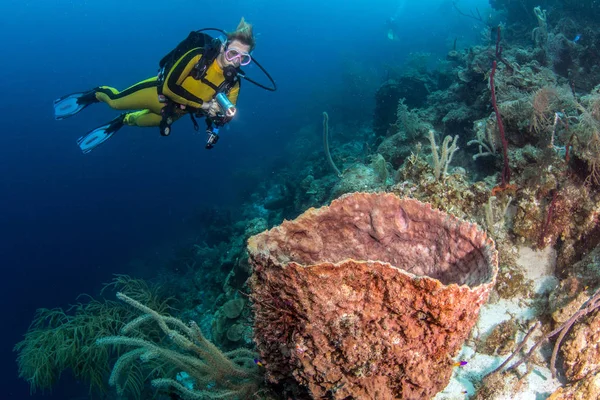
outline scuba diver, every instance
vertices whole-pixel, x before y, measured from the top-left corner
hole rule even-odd
[[[398,20],[397,17],[391,17],[386,20],[385,26],[388,40],[396,41],[399,40],[399,35],[396,33],[399,31],[400,25]]]
[[[167,136],[171,133],[171,124],[186,114],[190,115],[195,131],[200,130],[195,117],[205,117],[207,137],[206,148],[211,149],[219,139],[218,130],[234,117],[242,78],[266,90],[276,91],[276,84],[269,74],[251,54],[256,44],[252,26],[242,18],[235,31],[229,32],[214,28],[207,28],[194,31],[174,49],[161,59],[157,76],[142,81],[122,91],[106,86],[100,86],[86,92],[74,93],[60,98],[54,101],[55,119],[60,120],[76,114],[91,104],[102,102],[117,110],[137,110],[123,113],[111,121],[89,132],[78,140],[78,145],[85,154],[89,152],[108,139],[124,125],[143,127],[159,127],[160,135]],[[272,86],[267,87],[247,77],[240,67],[255,63],[271,82]],[[218,31],[225,36],[214,38],[203,32],[208,30]]]

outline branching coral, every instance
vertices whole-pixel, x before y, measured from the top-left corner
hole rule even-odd
[[[336,166],[331,156],[329,148],[329,117],[327,112],[323,112],[323,143],[327,161],[331,167],[335,172],[338,178],[342,177],[342,174]]]
[[[494,59],[493,63],[492,68],[490,75],[490,85],[492,104],[497,120],[498,127],[503,151],[503,161],[504,161],[500,187],[507,187],[510,183],[510,172],[508,158],[508,142],[506,138],[504,127],[500,112],[497,105],[497,101],[496,97],[494,77],[497,69],[497,63]],[[496,52],[498,53],[498,49]]]
[[[490,117],[486,120],[479,120],[474,122],[474,130],[476,134],[476,138],[467,142],[467,145],[478,145],[478,153],[473,155],[471,159],[475,160],[480,157],[489,156],[495,156],[496,154],[497,142],[495,130],[490,123]]]
[[[577,126],[573,129],[582,145],[579,151],[580,155],[587,163],[589,175],[585,178],[587,183],[592,183],[596,185],[600,185],[600,98],[596,95],[591,95],[583,98],[581,103],[575,102],[577,108],[580,113]]]
[[[183,399],[230,399],[249,398],[259,390],[260,374],[254,360],[256,356],[252,351],[243,348],[224,353],[219,350],[215,345],[205,338],[197,324],[192,321],[188,326],[180,320],[160,313],[119,292],[116,297],[143,313],[143,315],[131,321],[121,329],[121,335],[104,337],[97,340],[97,344],[104,345],[129,346],[134,348],[121,356],[114,366],[109,383],[117,387],[118,394],[123,394],[125,388],[119,382],[126,377],[124,373],[125,369],[140,360],[144,361],[153,360],[171,368],[185,372],[193,381],[193,388],[181,383],[173,377],[163,377],[152,380],[152,385],[157,388],[177,392]],[[145,336],[146,325],[153,321],[177,348],[175,349],[162,345]]]
[[[90,298],[89,302],[76,304],[66,311],[59,309],[38,309],[31,325],[23,340],[16,345],[14,349],[18,354],[17,361],[19,369],[19,376],[29,381],[31,392],[49,390],[59,379],[62,372],[70,369],[76,378],[90,383],[90,392],[104,392],[109,371],[108,366],[113,355],[107,348],[95,346],[96,338],[116,334],[131,316],[130,311],[120,303],[112,301],[100,301]],[[146,283],[120,274],[102,290],[118,288],[162,311],[167,309],[167,302],[160,299],[157,290],[149,287]],[[143,385],[143,374],[138,370],[131,370],[123,384],[130,393],[139,398]],[[115,348],[117,355],[121,353],[122,348]],[[148,336],[154,336],[154,332],[148,332]]]
[[[531,118],[530,128],[532,131],[539,132],[547,128],[552,122],[552,116],[554,113],[552,106],[553,100],[558,99],[557,93],[555,89],[550,87],[543,87],[534,93],[532,101],[533,111]]]
[[[419,136],[427,128],[427,124],[422,121],[416,111],[410,110],[406,104],[404,97],[399,99],[396,114],[397,119],[395,124],[398,129],[404,128],[405,139],[413,139]]]
[[[454,154],[458,149],[457,143],[458,135],[455,136],[453,140],[451,136],[446,136],[439,150],[435,140],[434,131],[430,130],[428,134],[431,145],[433,166],[434,170],[434,175],[436,179],[444,178],[447,174],[448,167]]]
[[[544,48],[548,40],[547,18],[546,14],[546,10],[542,10],[541,7],[537,6],[533,10],[537,20],[538,26],[532,32],[532,38],[535,44],[539,47]]]
[[[565,322],[552,331],[547,333],[540,338],[519,361],[507,368],[507,370],[516,370],[520,365],[529,361],[537,348],[551,338],[557,335],[559,335],[554,345],[551,358],[550,367],[553,377],[556,377],[556,369],[555,367],[557,354],[563,340],[570,329],[582,316],[586,316],[600,307],[600,290],[598,290],[586,301],[584,305]],[[525,337],[510,356],[498,367],[489,375],[498,373],[504,369],[516,355],[518,355],[525,345],[532,334],[540,325],[538,320],[530,329]]]
[[[490,196],[487,203],[485,203],[484,208],[484,213],[486,229],[492,234],[494,234],[504,225],[504,221],[506,217],[508,209],[513,199],[509,196],[505,199],[501,199],[505,201],[504,205],[499,204],[495,208],[494,204],[497,200],[495,196]]]

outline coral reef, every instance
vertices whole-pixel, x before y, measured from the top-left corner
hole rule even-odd
[[[484,338],[481,344],[477,347],[482,353],[491,354],[505,355],[513,351],[516,346],[515,336],[516,336],[518,329],[515,319],[510,319],[499,324],[493,329],[491,333]]]
[[[589,376],[575,383],[560,388],[549,397],[548,400],[591,400],[600,398],[600,373]]]
[[[342,177],[331,189],[331,197],[336,198],[344,194],[359,191],[382,191],[387,185],[387,164],[383,158],[379,162],[376,159],[371,165],[355,164],[346,169]]]
[[[485,400],[505,398],[514,398],[517,391],[518,380],[514,375],[507,373],[501,374],[491,374],[483,379],[481,385],[473,399],[476,400]]]
[[[249,239],[248,251],[254,270],[250,283],[255,312],[255,339],[265,365],[267,380],[293,396],[319,398],[429,398],[444,388],[450,377],[454,356],[468,335],[494,283],[497,270],[497,257],[492,241],[474,225],[432,209],[429,205],[390,194],[353,193],[334,200],[330,206],[311,210],[297,218]]]
[[[530,304],[534,311],[511,324],[501,325],[483,335],[490,341],[479,348],[495,354],[513,351],[534,321],[541,321],[533,340],[544,340],[543,352],[530,356],[531,363],[552,365],[553,374],[563,377],[565,372],[562,363],[545,356],[547,347],[560,336],[566,349],[572,331],[584,336],[593,334],[586,323],[578,320],[565,325],[589,298],[590,289],[598,286],[598,270],[582,267],[582,258],[591,266],[588,256],[600,242],[600,67],[597,46],[600,26],[590,16],[599,13],[589,2],[549,1],[542,4],[527,0],[522,2],[496,1],[494,7],[505,11],[506,24],[488,26],[484,31],[482,45],[461,49],[454,46],[434,72],[423,68],[405,68],[383,82],[375,96],[375,114],[370,131],[339,127],[345,142],[334,147],[333,158],[344,163],[344,177],[337,182],[322,158],[294,164],[302,190],[295,191],[294,208],[297,214],[353,191],[387,191],[426,202],[459,218],[478,223],[495,239],[500,262],[497,284],[492,293],[493,302],[514,301]],[[551,271],[553,281],[562,280],[559,286],[540,291],[517,260],[518,250],[524,246],[543,254],[545,248],[557,255]],[[457,137],[452,164],[443,165],[438,147],[444,137]],[[275,307],[293,321],[299,311],[278,298]],[[501,376],[502,385],[514,379],[509,372]],[[344,385],[328,396],[342,396]],[[433,130],[437,144],[427,136]],[[544,336],[561,327],[551,338]],[[510,388],[512,394],[524,386]]]
[[[423,106],[426,103],[427,95],[432,89],[437,87],[436,84],[429,75],[415,73],[413,72],[385,82],[378,90],[375,96],[376,106],[373,121],[374,124],[373,129],[377,136],[388,136],[389,127],[397,122],[395,117],[398,107],[398,102],[402,101],[406,106],[411,108]]]
[[[224,399],[249,398],[260,389],[260,374],[254,360],[256,354],[244,348],[224,353],[206,339],[195,322],[186,325],[182,321],[167,315],[163,315],[133,299],[121,293],[117,293],[118,298],[143,313],[140,317],[135,318],[123,327],[119,336],[110,336],[98,338],[96,342],[100,347],[109,345],[134,348],[120,356],[113,368],[109,382],[112,386],[116,386],[119,395],[123,395],[125,390],[121,383],[122,379],[127,379],[126,371],[135,363],[152,360],[157,364],[163,364],[163,368],[178,371],[174,376],[165,375],[152,379],[152,385],[158,389],[177,393],[184,399]],[[147,335],[146,326],[149,322],[156,324],[162,332],[176,346],[172,350],[168,345],[159,343]],[[185,383],[181,382],[181,373],[185,373]]]
[[[110,361],[123,354],[123,349],[117,347],[114,352],[109,352],[106,348],[94,345],[97,339],[104,336],[116,335],[119,331],[133,315],[128,307],[119,302],[89,298],[87,302],[81,302],[66,311],[59,309],[39,309],[24,339],[16,345],[14,350],[18,353],[17,361],[20,376],[28,381],[32,393],[38,390],[47,391],[57,382],[64,371],[71,370],[76,378],[88,383],[90,395],[101,394],[105,395],[108,390],[107,383],[110,370]],[[144,281],[133,279],[124,275],[117,275],[112,282],[104,286],[104,290],[125,290],[132,296],[162,312],[168,309],[168,299],[161,299],[159,288],[149,286]],[[122,388],[135,397],[142,398],[144,390],[143,381],[145,377],[142,370],[135,368],[127,370],[127,377],[121,382]],[[157,331],[150,329],[145,332],[148,337],[156,338]],[[150,370],[156,366],[148,362],[147,366]]]
[[[246,301],[242,298],[235,298],[228,301],[218,308],[213,317],[212,326],[212,339],[217,343],[226,348],[233,347],[237,347],[241,344],[250,344],[252,341],[252,334],[250,325],[246,323],[249,316],[249,310],[245,307]]]
[[[392,186],[390,191],[402,197],[409,197],[430,203],[433,207],[450,213],[460,218],[476,221],[479,214],[483,218],[484,205],[489,200],[489,189],[485,182],[470,183],[464,174],[464,170],[459,169],[451,172],[444,180],[436,179],[434,170],[424,158],[421,152],[422,146],[415,146],[416,153],[412,154],[397,172],[395,178],[396,184]]]
[[[600,317],[590,302],[600,286],[600,7],[592,0],[490,0],[492,13],[452,8],[482,30],[478,43],[461,49],[460,39],[437,55],[437,68],[431,69],[432,54],[413,52],[404,66],[383,65],[352,56],[340,71],[344,88],[327,87],[326,93],[297,111],[302,118],[271,166],[253,162],[250,168],[236,171],[233,181],[245,202],[233,210],[217,207],[197,213],[192,235],[161,268],[162,285],[181,302],[180,319],[197,321],[198,327],[177,325],[195,345],[213,343],[223,351],[239,349],[248,365],[254,337],[270,385],[281,398],[427,398],[443,389],[449,378],[455,356],[472,327],[479,308],[487,297],[492,323],[481,317],[460,354],[489,360],[459,376],[475,383],[449,395],[444,391],[436,399],[463,398],[463,391],[480,399],[519,398],[534,375],[552,384],[527,398],[544,398],[562,384],[550,399],[590,399],[599,397]],[[98,335],[115,337],[131,316],[129,308],[115,302],[91,303],[68,312],[41,309],[24,340],[17,345],[19,372],[36,389],[49,389],[64,369],[72,368],[76,377],[91,382],[93,391],[104,390],[110,357],[105,347],[91,345]],[[131,364],[130,382],[119,382],[132,397],[149,395],[136,363]],[[183,381],[208,395],[197,383],[207,383],[204,377],[189,377],[178,382],[169,367],[163,384],[184,395]],[[461,264],[457,254],[472,244],[482,276],[469,269],[471,258]],[[165,350],[164,333],[154,324],[152,344]],[[112,326],[99,321],[108,314],[120,321]],[[132,346],[141,353],[152,347],[146,342]],[[544,257],[544,279],[534,275]],[[152,309],[161,308],[147,299],[135,298]],[[495,275],[495,258],[489,240],[498,252],[498,271]],[[319,120],[321,109],[335,110],[331,115]],[[163,308],[154,323],[166,318]],[[477,232],[470,243],[465,232]]]
[[[600,264],[600,246],[598,246],[573,266],[568,277],[562,280],[559,286],[552,294],[550,300],[550,305],[554,322],[559,325],[567,323],[578,315],[585,316],[580,322],[576,320],[570,332],[565,332],[564,340],[560,349],[562,357],[562,369],[566,379],[570,382],[582,381],[577,385],[589,385],[594,386],[597,380],[596,376],[600,370],[600,355],[597,348],[597,344],[600,339],[600,313],[595,310],[594,299],[598,297],[597,294],[590,298],[589,292],[594,289],[597,293],[600,286],[600,274],[598,273]],[[567,388],[566,393],[571,389]],[[583,310],[587,310],[584,314]]]
[[[564,343],[561,348],[564,365],[563,366],[566,378],[571,382],[580,380],[591,374],[595,374],[600,372],[600,350],[597,345],[600,341],[600,313],[595,312],[576,325],[572,330],[569,337]]]

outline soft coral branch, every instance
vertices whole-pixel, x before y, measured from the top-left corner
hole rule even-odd
[[[501,40],[501,28],[499,25],[496,30],[497,34],[495,52],[495,59],[503,63],[511,73],[515,70],[514,69],[510,64],[502,55],[503,48],[500,44]]]
[[[495,88],[495,83],[494,79],[497,66],[496,60],[494,60],[492,64],[492,69],[490,75],[490,85],[492,104],[496,117],[502,145],[503,151],[503,158],[504,162],[502,174],[501,179],[501,187],[507,187],[510,183],[510,172],[508,160],[508,143],[506,138],[505,131],[503,123],[499,109],[497,103]]]

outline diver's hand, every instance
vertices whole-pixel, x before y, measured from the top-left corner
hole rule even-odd
[[[216,117],[218,113],[222,112],[221,111],[220,107],[217,102],[214,99],[209,102],[204,102],[201,107],[204,111],[207,116],[211,117]]]

